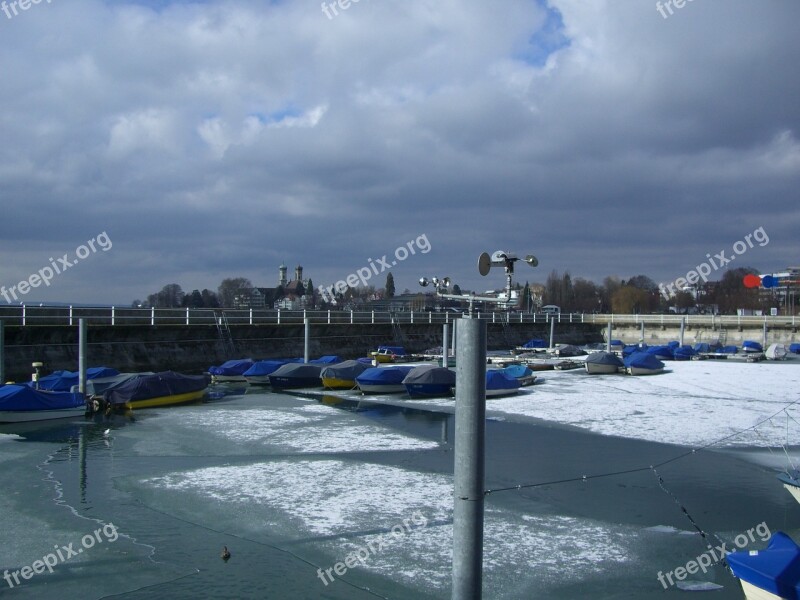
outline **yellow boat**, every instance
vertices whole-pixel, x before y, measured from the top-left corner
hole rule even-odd
[[[377,350],[368,353],[368,357],[380,363],[392,363],[404,358],[406,354],[404,348],[399,346],[379,346]]]
[[[324,389],[329,389],[348,390],[356,388],[355,378],[370,367],[358,361],[351,360],[323,368],[320,375]]]
[[[324,389],[339,390],[348,390],[353,389],[357,386],[355,380],[343,379],[332,377],[321,377]]]
[[[153,374],[144,374],[126,381],[120,385],[108,389],[103,395],[104,401],[112,406],[132,409],[158,407],[189,403],[199,400],[203,397],[209,384],[208,378],[204,376],[191,376],[167,371]]]

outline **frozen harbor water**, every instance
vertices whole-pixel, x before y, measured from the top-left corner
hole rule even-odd
[[[449,598],[452,527],[453,399],[411,401],[396,397],[364,397],[351,393],[277,394],[264,390],[229,387],[206,404],[137,412],[135,420],[119,417],[109,422],[69,422],[0,428],[0,506],[6,516],[1,569],[20,570],[60,546],[80,546],[84,536],[112,522],[120,537],[98,543],[57,566],[5,590],[9,598],[169,597],[306,598]],[[703,529],[727,542],[763,522],[772,530],[800,533],[800,507],[774,477],[790,463],[780,446],[800,441],[798,391],[800,364],[736,364],[709,362],[669,363],[670,372],[651,377],[589,376],[581,371],[546,372],[539,384],[513,397],[488,400],[486,488],[495,489],[530,483],[536,486],[487,495],[484,564],[485,598],[662,598],[665,591],[657,576],[683,566],[708,549],[681,510],[683,505]],[[722,585],[717,598],[742,598],[737,581],[718,565],[689,579]],[[646,468],[683,454],[687,456],[658,468],[657,474]],[[730,436],[708,451],[686,452]],[[219,559],[223,544],[234,554],[228,562]],[[633,470],[627,474],[591,479],[592,475]],[[687,594],[671,586],[666,594]]]

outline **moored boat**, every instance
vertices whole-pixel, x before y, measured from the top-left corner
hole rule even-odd
[[[79,385],[79,372],[73,372],[72,371],[56,371],[38,379],[38,381],[27,383],[28,386],[39,390],[46,391],[68,392]],[[97,379],[112,377],[120,374],[118,370],[106,367],[91,367],[86,370],[86,382]]]
[[[362,392],[366,394],[401,393],[407,391],[402,381],[414,367],[410,366],[390,366],[388,367],[375,367],[367,369],[357,376],[355,380],[358,387]]]
[[[409,396],[413,398],[420,397],[426,397],[449,396],[451,392],[451,388],[455,385],[455,372],[447,368],[430,365],[424,365],[413,368],[402,381]]]
[[[742,345],[743,352],[748,353],[759,353],[763,352],[763,346],[758,342],[750,340],[745,340]]]
[[[769,346],[765,352],[766,358],[770,360],[782,360],[786,358],[788,354],[788,352],[784,344],[774,343]]]
[[[486,398],[504,396],[516,394],[521,386],[520,381],[515,377],[510,374],[504,369],[488,369],[486,372]]]
[[[19,385],[10,384],[0,386],[0,423],[18,423],[83,416],[86,412],[86,403],[82,394],[67,392],[59,392],[36,390],[26,385]]]
[[[797,472],[791,473],[787,472],[778,475],[778,479],[782,482],[784,486],[800,504],[800,480]]]
[[[324,388],[329,389],[343,389],[347,390],[356,388],[356,377],[371,367],[356,360],[349,360],[338,364],[328,366],[322,369],[320,376]]]
[[[225,382],[242,382],[246,381],[244,373],[253,366],[255,361],[250,357],[245,359],[237,359],[229,360],[218,366],[213,366],[208,369],[214,383]]]
[[[592,374],[611,374],[619,372],[625,365],[616,353],[602,351],[590,354],[586,359],[584,364],[587,373]]]
[[[525,365],[517,364],[506,366],[503,370],[510,375],[518,380],[521,386],[529,386],[534,384],[536,377],[533,373],[532,370]]]
[[[664,371],[664,363],[657,359],[653,356],[644,352],[637,352],[632,354],[624,359],[624,364],[627,371],[630,375],[650,375],[660,373]]]
[[[390,363],[405,360],[407,356],[405,349],[400,346],[387,346],[379,346],[377,350],[368,353],[369,358],[375,360],[379,363]]]
[[[279,368],[284,365],[293,362],[302,362],[302,359],[292,360],[275,359],[275,360],[256,361],[248,370],[242,374],[246,382],[252,385],[270,385],[269,376]]]
[[[128,409],[156,407],[182,404],[196,401],[202,398],[206,391],[210,380],[205,376],[196,376],[186,375],[169,371],[163,372],[139,376],[106,390],[103,394],[104,401],[113,407],[123,407]]]
[[[268,376],[270,384],[273,389],[294,389],[314,387],[319,387],[322,385],[321,378],[321,372],[324,367],[320,364],[304,363],[288,363],[278,368]]]
[[[800,547],[785,533],[778,531],[773,534],[766,549],[762,550],[738,551],[729,553],[726,557],[727,563],[740,582],[747,600],[772,600],[800,598]]]

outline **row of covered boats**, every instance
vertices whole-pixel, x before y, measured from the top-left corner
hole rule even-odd
[[[216,382],[246,382],[252,385],[268,385],[275,390],[296,389],[319,387],[334,390],[358,390],[366,394],[387,394],[404,393],[413,398],[447,396],[452,395],[455,385],[455,372],[448,368],[432,364],[375,366],[371,359],[341,360],[335,356],[326,356],[306,363],[300,358],[293,359],[256,361],[250,359],[236,359],[208,370]],[[493,397],[517,393],[519,388],[534,383],[535,377],[530,369],[519,364],[501,369],[488,369],[486,377],[486,397]]]
[[[78,372],[58,371],[34,381],[23,384],[10,384],[0,385],[0,423],[17,423],[80,416],[88,413],[117,411],[180,404],[196,401],[203,397],[210,383],[206,375],[194,376],[168,371],[156,373],[124,373],[104,367],[87,368],[85,394],[78,391]]]

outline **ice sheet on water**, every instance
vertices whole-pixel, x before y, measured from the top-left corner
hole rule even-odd
[[[262,523],[265,535],[308,542],[328,556],[331,566],[356,551],[368,552],[365,569],[404,584],[441,590],[449,585],[451,574],[452,517],[452,476],[417,472],[389,466],[332,460],[311,460],[299,459],[247,465],[212,467],[174,473],[141,480],[139,484],[155,492],[161,506],[208,506],[220,511],[206,516],[220,524],[227,516],[247,511],[249,524]],[[496,590],[536,578],[537,585],[554,584],[607,568],[610,563],[619,564],[635,561],[635,530],[572,517],[520,515],[488,504],[486,512],[484,565],[488,584]],[[390,530],[406,521],[405,532],[398,538]]]
[[[231,408],[200,406],[195,410],[167,413],[159,417],[158,426],[174,432],[189,433],[182,438],[173,437],[156,441],[162,445],[179,445],[184,452],[201,447],[205,453],[211,450],[220,454],[241,454],[248,451],[259,452],[269,449],[278,452],[309,453],[328,453],[430,449],[438,447],[438,442],[421,439],[408,434],[394,432],[371,423],[357,414],[325,406],[315,404],[298,407],[269,407]],[[139,443],[139,450],[145,450]]]
[[[723,589],[724,586],[716,584],[712,582],[705,581],[701,582],[691,581],[680,581],[675,585],[683,591],[711,591]]]
[[[517,395],[487,400],[487,416],[530,417],[580,427],[602,434],[692,446],[701,446],[749,428],[789,404],[800,399],[800,364],[742,363],[710,361],[668,362],[669,372],[652,376],[589,375],[582,370],[552,371],[542,383],[521,390]],[[725,441],[721,446],[779,446],[787,443],[787,419],[789,423],[789,444],[800,444],[800,403],[788,409],[794,419],[783,415],[757,428]],[[421,402],[395,398],[372,400],[452,411],[454,406],[453,399],[428,399]]]

